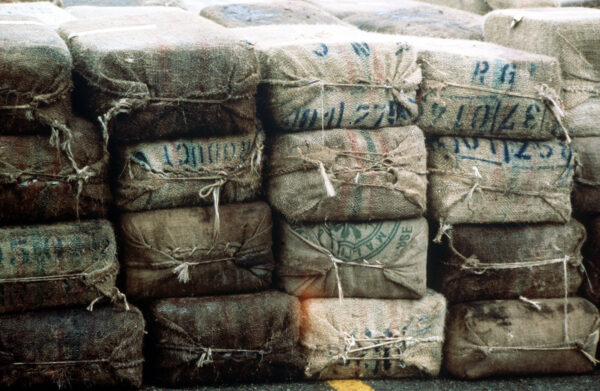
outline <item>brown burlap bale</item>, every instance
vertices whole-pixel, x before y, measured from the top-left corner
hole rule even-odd
[[[504,225],[456,225],[448,233],[449,257],[443,261],[441,291],[450,302],[460,302],[489,299],[552,298],[575,294],[582,283],[582,273],[580,269],[582,262],[581,250],[586,238],[585,228],[578,222],[572,219],[568,224]]]
[[[471,379],[497,375],[580,373],[593,371],[600,324],[598,310],[589,302],[581,298],[571,298],[567,300],[559,299],[541,299],[526,303],[522,301],[510,300],[484,301],[456,304],[450,307],[447,329],[447,341],[444,349],[445,367],[453,376]]]
[[[4,136],[0,134],[0,220],[1,224],[27,223],[104,216],[111,199],[111,195],[108,182],[108,170],[109,158],[105,143],[98,129],[84,119],[72,116],[66,124],[52,130],[51,135]]]
[[[214,228],[215,215],[213,207],[172,209],[126,214],[121,217],[122,245],[126,292],[130,297],[143,298],[176,297],[234,293],[261,290],[269,288],[274,263],[272,251],[272,221],[270,207],[265,202],[254,202],[219,206],[220,228],[217,234]]]
[[[600,307],[600,217],[595,217],[587,224],[588,234],[588,238],[589,238],[584,251],[584,264],[586,272],[586,280],[582,286],[585,296],[597,306]]]
[[[600,137],[583,137],[579,138],[574,138],[571,145],[576,155],[576,164],[574,176],[574,188],[572,196],[573,207],[576,211],[584,213],[596,213],[600,212]]]
[[[600,10],[585,8],[570,8],[548,9],[519,9],[494,11],[487,16],[484,23],[484,32],[485,40],[527,51],[557,57],[562,70],[562,93],[566,115],[565,125],[572,136],[600,136],[600,128],[597,120],[600,116]]]
[[[226,30],[212,22],[208,22],[185,11],[169,7],[144,7],[146,14],[88,19],[66,23],[61,26],[60,33],[67,43],[73,56],[77,88],[76,95],[83,111],[93,118],[99,117],[101,123],[112,131],[111,136],[120,141],[142,141],[177,135],[208,136],[254,130],[255,114],[255,96],[258,79],[258,64],[252,46],[229,35]]]
[[[369,223],[343,223],[301,224],[291,223],[281,219],[276,230],[276,245],[278,285],[292,295],[306,298],[319,297],[353,297],[401,299],[417,299],[423,296],[426,290],[426,272],[428,237],[428,224],[424,218],[395,221],[381,221]]]
[[[477,138],[447,137],[440,137],[429,140],[427,144],[429,178],[428,200],[431,215],[442,222],[441,233],[447,224],[478,223],[537,223],[548,222],[565,223],[570,219],[571,209],[570,195],[573,187],[574,156],[570,146],[559,141],[534,142]]]
[[[4,387],[29,387],[35,385],[43,385],[64,388],[84,389],[93,386],[117,386],[140,387],[142,382],[142,368],[144,360],[142,350],[145,323],[141,312],[136,308],[131,306],[128,310],[108,306],[97,308],[91,312],[84,309],[72,309],[37,311],[0,315],[0,384]]]
[[[32,3],[22,3],[0,4],[0,15],[5,16],[23,16],[35,18],[41,22],[55,28],[65,22],[76,19],[75,17],[65,10],[50,2],[44,1]]]
[[[422,299],[412,300],[344,299],[341,304],[336,298],[302,300],[301,336],[300,342],[306,353],[305,377],[315,379],[386,378],[395,378],[421,376],[437,376],[440,371],[444,338],[444,324],[446,312],[446,303],[443,296],[429,290]]]
[[[262,293],[194,298],[176,298],[160,300],[150,305],[149,318],[151,360],[149,367],[153,378],[160,383],[171,386],[191,385],[200,383],[287,380],[297,377],[301,374],[302,363],[298,350],[300,306],[298,299],[280,292],[270,291]]]
[[[600,7],[600,0],[485,0],[494,9],[519,8],[531,8],[554,7]]]
[[[324,132],[316,131],[273,136],[266,184],[269,203],[291,221],[359,221],[408,218],[422,215],[426,206],[426,161],[423,132],[415,126],[398,128],[384,128],[376,130],[365,130],[335,129]]]
[[[150,142],[120,148],[118,153],[120,174],[115,191],[115,203],[122,211],[133,211],[213,204],[217,207],[219,203],[251,201],[257,197],[261,188],[262,154],[264,135],[263,131],[259,131],[245,135],[210,138]]]
[[[419,0],[423,2],[440,5],[459,9],[477,14],[484,15],[492,10],[487,0]]]

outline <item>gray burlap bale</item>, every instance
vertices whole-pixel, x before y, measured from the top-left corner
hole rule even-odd
[[[571,146],[576,154],[576,164],[574,178],[574,188],[572,196],[573,207],[575,211],[583,213],[600,213],[600,137],[578,137],[573,139]]]
[[[338,223],[304,224],[292,223],[279,219],[275,233],[276,240],[275,253],[278,261],[276,270],[278,285],[288,293],[304,298],[327,297],[356,297],[386,299],[417,299],[423,296],[426,290],[426,273],[428,238],[428,224],[424,218],[394,221],[380,221],[369,223]]]
[[[586,298],[593,302],[596,306],[600,307],[600,217],[596,216],[590,220],[586,226],[588,233],[588,241],[584,250],[584,263],[587,281],[583,285],[582,291],[585,293]]]
[[[102,386],[141,387],[143,362],[142,349],[145,322],[141,312],[131,305],[128,310],[108,306],[95,308],[92,312],[83,309],[72,309],[37,311],[0,315],[0,384],[4,387],[20,387],[43,386],[60,389],[64,388],[83,389]]]
[[[323,222],[328,221],[362,221],[409,218],[422,215],[426,206],[426,159],[423,133],[415,126],[396,128],[385,128],[374,130],[335,129],[323,132],[317,131],[277,135],[272,138],[268,163],[266,186],[267,197],[271,206],[291,221]]]
[[[102,125],[111,131],[111,136],[120,141],[146,141],[171,136],[210,136],[253,131],[255,124],[255,96],[258,79],[258,64],[252,46],[228,34],[226,30],[214,23],[173,7],[141,7],[147,12],[141,14],[80,20],[63,24],[59,31],[71,50],[75,69],[76,95],[82,111],[92,118],[99,118]]]
[[[0,16],[22,16],[35,18],[41,22],[51,27],[55,28],[65,22],[76,19],[75,17],[65,10],[60,8],[51,2],[45,1],[39,1],[41,2],[20,3],[0,4]]]
[[[547,8],[543,9],[524,9],[498,10],[486,16],[484,27],[485,40],[506,46],[551,56],[558,58],[562,71],[562,91],[565,113],[565,125],[572,136],[600,136],[600,128],[597,120],[600,116],[600,10],[585,8],[566,8],[558,9]]]
[[[512,300],[480,301],[476,302],[456,304],[450,307],[446,344],[444,348],[445,368],[454,376],[471,379],[501,375],[562,374],[584,373],[593,371],[595,366],[594,359],[598,342],[600,319],[598,311],[593,304],[581,298],[574,297],[569,299],[543,299],[527,302]]]
[[[428,198],[430,215],[443,223],[440,232],[446,230],[448,224],[479,223],[565,223],[570,219],[571,211],[570,196],[573,186],[574,157],[570,146],[560,141],[547,141],[541,142],[455,137],[440,137],[429,140],[427,145],[429,180]]]
[[[429,289],[423,298],[415,300],[344,299],[341,304],[337,298],[323,299],[308,299],[302,301],[302,314],[300,336],[300,342],[306,356],[305,377],[312,379],[394,378],[423,376],[424,377],[438,376],[442,359],[442,348],[444,341],[444,325],[446,313],[446,302],[443,296]]]

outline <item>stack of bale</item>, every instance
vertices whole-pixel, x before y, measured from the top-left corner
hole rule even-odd
[[[115,286],[118,266],[114,231],[110,223],[103,219],[110,197],[108,178],[108,155],[106,141],[98,127],[71,113],[72,59],[67,47],[56,32],[42,20],[16,13],[10,14],[4,6],[0,18],[0,123],[0,188],[0,225],[19,224],[0,228],[0,382],[3,387],[55,384],[59,386],[118,385],[140,386],[142,379],[142,345],[144,321],[139,309],[129,306]],[[119,306],[102,306],[108,300],[121,302]]]

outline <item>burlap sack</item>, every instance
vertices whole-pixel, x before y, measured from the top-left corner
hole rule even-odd
[[[471,379],[495,375],[582,373],[593,371],[600,324],[598,310],[589,302],[581,298],[565,299],[540,299],[529,303],[513,300],[484,301],[456,304],[449,308],[449,319],[447,327],[447,340],[444,348],[445,368],[454,376]]]
[[[0,4],[0,15],[5,16],[23,16],[36,18],[41,22],[55,28],[68,21],[76,19],[75,17],[65,10],[61,9],[56,5],[50,2],[44,1],[32,3],[22,3]]]
[[[582,289],[588,299],[593,302],[596,306],[600,307],[600,217],[596,217],[591,220],[587,226],[589,239],[584,252],[584,264],[586,272],[587,281],[583,284]]]
[[[585,8],[566,8],[562,9],[534,9],[500,10],[489,14],[485,20],[484,32],[485,40],[511,47],[558,58],[562,71],[562,92],[566,116],[565,125],[572,136],[600,136],[600,128],[597,120],[600,116],[600,10]]]
[[[293,295],[306,298],[321,297],[353,297],[401,299],[417,299],[423,296],[426,290],[426,274],[428,235],[428,224],[424,218],[397,221],[381,221],[370,223],[342,223],[302,224],[290,223],[282,219],[278,223],[276,233],[275,250],[278,261],[277,267],[278,283],[281,288]]]
[[[271,291],[262,293],[196,298],[176,298],[160,300],[151,304],[149,310],[149,325],[150,375],[161,384],[172,386],[192,385],[200,383],[286,380],[297,377],[301,374],[302,361],[298,352],[300,305],[298,299],[280,292]]]
[[[412,126],[400,128],[384,128],[376,130],[359,130],[337,129],[324,132],[318,131],[273,136],[266,184],[269,203],[291,221],[361,221],[387,219],[399,219],[420,216],[426,208],[426,160],[423,134],[419,128]]]
[[[548,222],[565,223],[569,220],[571,212],[570,196],[573,184],[574,157],[570,146],[558,141],[528,142],[478,138],[440,137],[429,140],[427,144],[429,179],[428,199],[431,216],[442,222],[441,233],[447,224],[478,223],[537,223]]]
[[[419,0],[423,2],[440,5],[459,9],[477,14],[484,15],[492,10],[487,0]]]
[[[423,81],[418,97],[420,115],[418,124],[426,134],[473,136],[519,139],[552,139],[567,132],[558,126],[561,118],[560,85],[560,68],[555,58],[532,54],[487,43],[471,41],[413,37],[405,37],[408,44],[416,50],[423,74]]]
[[[142,367],[144,360],[142,353],[142,346],[145,322],[141,312],[131,305],[128,310],[111,307],[100,307],[91,312],[84,309],[70,309],[47,311],[37,311],[0,315],[0,385],[4,387],[28,387],[36,385],[43,385],[50,387],[82,389],[94,386],[115,386],[140,387],[142,382]]]
[[[419,376],[437,376],[440,371],[444,338],[444,324],[446,312],[446,303],[443,296],[429,290],[422,299],[412,300],[344,299],[342,303],[335,299],[309,299],[302,301],[301,344],[306,351],[305,377],[315,379],[378,378],[395,378]]]
[[[503,225],[458,225],[448,232],[449,257],[443,261],[441,291],[450,302],[462,302],[487,299],[552,298],[575,294],[582,283],[582,274],[580,270],[582,263],[581,249],[586,238],[585,228],[578,221],[572,220],[567,224]]]
[[[576,155],[576,164],[574,176],[574,182],[575,184],[572,196],[573,208],[577,211],[583,213],[596,213],[600,212],[600,137],[583,137],[581,138],[574,138],[571,145]]]
[[[220,205],[220,231],[216,233],[214,227],[215,216],[213,207],[172,209],[126,214],[121,217],[122,256],[124,267],[126,292],[130,297],[143,298],[175,297],[234,293],[261,290],[269,288],[274,263],[272,251],[272,227],[271,210],[265,202]]]
[[[250,134],[224,137],[151,142],[123,147],[118,150],[118,163],[120,176],[115,189],[115,203],[122,211],[135,211],[212,204],[217,208],[219,203],[241,202],[256,199],[261,187],[262,154],[264,133],[259,131]]]
[[[494,9],[519,8],[531,8],[554,7],[600,7],[600,0],[486,0],[489,5]]]
[[[77,117],[71,117],[68,123],[52,130],[51,135],[4,136],[0,134],[0,224],[7,224],[40,222],[104,216],[111,199],[111,195],[108,183],[108,169],[109,159],[105,144],[99,131],[89,122]]]
[[[252,47],[229,35],[226,30],[211,22],[203,23],[201,19],[185,11],[173,8],[147,7],[147,14],[79,20],[63,24],[59,30],[71,50],[75,68],[76,94],[81,110],[93,118],[100,117],[100,122],[112,131],[112,136],[121,141],[142,141],[177,135],[207,136],[253,130],[255,119],[255,96],[258,79],[258,64]]]

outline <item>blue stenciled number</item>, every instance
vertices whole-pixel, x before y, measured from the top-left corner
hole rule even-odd
[[[326,56],[328,53],[328,48],[324,43],[320,43],[320,48],[319,50],[315,50],[313,51],[317,56],[322,57]]]

